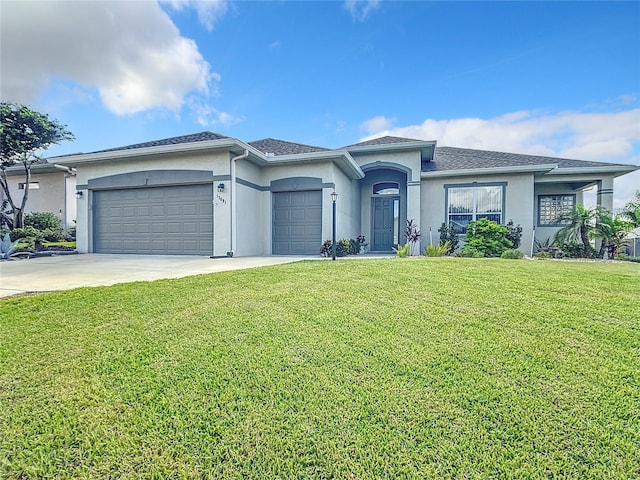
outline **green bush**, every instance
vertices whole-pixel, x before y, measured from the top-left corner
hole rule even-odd
[[[396,253],[397,257],[403,258],[409,256],[410,245],[412,245],[408,242],[403,245],[399,245],[396,247],[392,247],[393,251]]]
[[[32,226],[39,230],[62,228],[60,221],[56,215],[50,212],[34,212],[24,215],[24,224],[28,226]]]
[[[463,249],[455,254],[456,257],[477,258],[483,258],[484,256],[483,252],[480,251],[472,248],[463,248]]]
[[[445,241],[443,244],[433,245],[429,245],[425,247],[425,255],[429,257],[440,257],[448,254],[451,248],[449,241]]]
[[[616,259],[623,261],[633,262],[636,263],[640,263],[640,257],[634,256],[625,255],[621,255]]]
[[[451,245],[447,255],[453,255],[457,249],[459,244],[459,236],[452,222],[447,227],[447,224],[443,222],[438,230],[440,234],[440,244],[443,245],[447,242]]]
[[[501,258],[506,259],[521,259],[525,256],[524,255],[520,250],[514,249],[507,249],[502,252],[501,257]]]
[[[24,226],[26,227],[13,229],[9,232],[11,240],[14,241],[25,238],[26,239],[32,239],[36,241],[41,242],[45,240],[42,232],[32,226]]]
[[[586,248],[583,244],[572,243],[563,243],[558,247],[561,251],[564,257],[573,258],[597,258],[597,251],[590,246]]]
[[[486,257],[497,257],[501,255],[503,251],[513,247],[513,243],[507,238],[509,231],[507,227],[485,218],[479,220],[470,222],[467,228],[467,234],[465,244],[462,251],[472,250],[481,252]]]
[[[535,259],[536,258],[541,259],[550,259],[555,257],[549,252],[547,251],[539,251],[534,254]]]
[[[342,239],[336,242],[336,257],[343,257],[349,254],[349,251],[351,247],[351,241],[346,239]],[[333,257],[332,246],[333,245],[331,240],[325,240],[322,245],[320,249],[320,254],[325,257]]]
[[[58,217],[54,214],[50,212],[33,212],[25,215],[24,220],[25,228],[30,227],[40,232],[40,241],[44,240],[53,242],[64,240],[64,229]],[[29,235],[23,235],[23,237],[34,236],[33,233]]]
[[[508,232],[506,238],[512,242],[512,248],[516,249],[520,246],[521,242],[522,232],[522,227],[519,225],[515,226],[512,220],[510,220],[506,225]]]

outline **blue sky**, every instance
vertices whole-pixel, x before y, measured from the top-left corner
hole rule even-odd
[[[269,137],[335,148],[384,134],[434,140],[442,145],[640,164],[640,2],[392,2],[380,1],[314,2],[141,1],[133,2],[15,2],[2,0],[1,100],[25,103],[68,125],[78,140],[50,149],[50,155],[94,150],[207,130],[249,141]],[[616,206],[624,203],[640,185],[639,172],[616,181]]]

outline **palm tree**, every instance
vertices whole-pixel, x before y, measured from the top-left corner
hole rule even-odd
[[[591,238],[594,236],[596,223],[598,218],[598,212],[596,208],[591,209],[587,208],[582,205],[576,205],[573,210],[562,214],[556,219],[557,223],[562,223],[567,224],[555,234],[555,243],[560,244],[582,244],[585,253],[592,256],[595,252],[590,242]]]
[[[626,204],[621,213],[621,216],[632,224],[633,228],[637,228],[640,227],[640,189],[635,194],[634,198]]]
[[[606,252],[609,258],[613,258],[618,252],[623,243],[625,238],[633,228],[632,223],[627,221],[622,215],[614,216],[608,210],[601,208],[597,208],[597,222],[594,230],[594,234],[597,238],[601,238],[601,243],[598,256],[603,259]]]

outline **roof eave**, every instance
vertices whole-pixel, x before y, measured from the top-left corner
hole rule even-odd
[[[295,163],[310,163],[320,161],[332,161],[348,176],[352,179],[360,179],[365,177],[364,173],[355,161],[347,151],[335,151],[328,151],[314,152],[299,154],[284,155],[272,157],[267,157],[267,165],[274,166]]]
[[[386,144],[370,145],[354,147],[348,147],[344,149],[351,154],[366,153],[385,151],[394,151],[421,150],[425,148],[435,147],[437,142],[435,141],[413,141],[409,142],[393,143]]]
[[[30,168],[33,174],[58,173],[64,173],[63,171],[55,167],[53,163],[48,163],[46,164],[32,164]],[[8,176],[24,175],[25,170],[23,164],[7,167],[5,170]]]
[[[632,165],[602,165],[604,166],[586,167],[578,167],[558,168],[553,171],[547,173],[547,175],[559,175],[582,174],[591,174],[610,173],[617,177],[640,169],[640,166]]]
[[[244,150],[248,150],[250,153],[249,159],[257,164],[264,165],[266,162],[266,157],[260,152],[253,147],[233,138],[223,138],[223,139],[166,145],[131,149],[112,150],[107,152],[101,152],[71,155],[67,157],[56,157],[56,163],[63,165],[73,165],[93,163],[100,163],[114,161],[125,160],[133,158],[172,154],[195,153],[215,149],[228,149],[233,153],[240,153]]]
[[[481,175],[498,174],[521,173],[534,173],[538,172],[547,173],[557,169],[558,165],[556,164],[542,164],[540,165],[510,166],[506,167],[475,168],[471,169],[447,170],[441,171],[421,172],[421,178],[434,178],[441,177],[464,176]]]

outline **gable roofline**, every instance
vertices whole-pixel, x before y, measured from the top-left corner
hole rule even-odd
[[[378,137],[380,138],[344,147],[340,150],[345,150],[352,154],[379,152],[399,151],[418,150],[422,151],[436,148],[437,141],[429,141],[401,138],[403,137]]]
[[[529,169],[535,171],[538,166],[555,165],[551,170],[537,172],[546,175],[593,174],[609,173],[616,177],[637,170],[640,166],[625,164],[611,163],[523,154],[483,150],[468,149],[453,147],[437,147],[433,161],[426,164],[425,173],[429,176],[468,175],[484,172],[488,173],[493,172],[525,171]]]
[[[349,153],[343,150],[329,150],[320,152],[312,152],[300,154],[282,155],[267,158],[267,165],[278,165],[307,163],[311,163],[319,161],[332,161],[351,179],[362,179],[365,175],[361,168]]]
[[[216,140],[200,141],[192,141],[185,143],[177,143],[148,146],[125,147],[121,149],[111,149],[85,154],[74,154],[67,156],[55,157],[55,163],[66,166],[73,166],[85,164],[124,161],[139,158],[168,155],[180,155],[224,149],[234,154],[242,154],[245,150],[249,152],[248,160],[259,166],[265,166],[304,162],[325,161],[330,160],[337,164],[340,169],[352,179],[364,178],[364,174],[353,158],[345,151],[330,150],[288,155],[268,156],[253,146],[231,137],[224,137]]]
[[[121,149],[112,149],[83,154],[74,154],[66,156],[55,157],[55,163],[69,165],[73,165],[89,163],[98,163],[127,160],[144,157],[171,154],[181,154],[202,152],[208,150],[227,149],[233,153],[241,153],[245,150],[249,150],[249,159],[255,163],[261,165],[266,164],[266,157],[260,152],[253,147],[242,142],[237,139],[228,137],[215,140],[201,141],[194,141],[186,143],[166,144],[152,146],[128,147]]]

